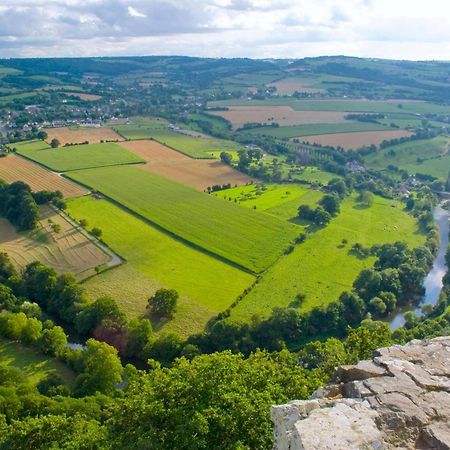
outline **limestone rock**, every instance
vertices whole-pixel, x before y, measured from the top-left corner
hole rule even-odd
[[[274,450],[414,450],[450,450],[450,336],[421,341],[415,340],[405,345],[375,350],[372,361],[360,361],[357,365],[338,367],[331,384],[321,388],[312,396],[312,400],[298,401],[272,407],[271,416],[274,423]]]

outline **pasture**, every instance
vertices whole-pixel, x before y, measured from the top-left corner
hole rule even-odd
[[[304,186],[293,184],[256,184],[238,187],[221,191],[214,193],[218,197],[226,200],[235,202],[241,206],[265,212],[286,220],[291,220],[297,216],[298,207],[303,204],[313,205],[323,196],[320,191],[310,189]]]
[[[68,212],[77,219],[86,218],[92,226],[99,227],[103,232],[103,240],[126,259],[128,263],[87,280],[85,286],[94,299],[104,294],[112,296],[127,315],[134,317],[144,314],[148,298],[160,287],[175,288],[181,296],[177,315],[161,331],[173,331],[182,336],[186,336],[195,332],[199,332],[211,317],[229,306],[241,292],[253,282],[253,276],[187,245],[139,219],[106,200],[95,200],[91,196],[68,201]]]
[[[50,374],[55,373],[59,375],[66,385],[73,387],[75,376],[74,372],[66,365],[62,362],[37,352],[36,350],[26,347],[17,342],[10,341],[4,338],[0,337],[0,360],[2,364],[19,369],[29,385],[35,386],[47,378]]]
[[[385,131],[390,130],[386,126],[374,123],[364,122],[355,122],[347,121],[344,123],[331,123],[311,124],[280,127],[262,127],[246,130],[246,132],[252,135],[261,135],[272,136],[278,138],[296,138],[300,139],[303,137],[312,135],[356,132],[367,131]]]
[[[28,184],[33,191],[48,190],[54,191],[58,190],[62,192],[65,198],[81,196],[86,194],[88,191],[77,184],[58,175],[28,160],[14,154],[10,154],[6,157],[0,158],[0,178],[9,184],[16,181],[22,181]]]
[[[212,111],[209,113],[222,117],[232,123],[234,128],[240,128],[246,123],[259,123],[266,124],[277,123],[281,126],[287,126],[305,124],[330,123],[344,123],[346,112],[322,111],[296,111],[289,106],[272,106],[230,106],[227,111]]]
[[[392,165],[405,170],[412,174],[418,173],[430,175],[446,181],[450,167],[450,139],[444,136],[440,136],[433,139],[413,141],[385,148],[376,153],[365,156],[367,165],[376,169],[385,169],[389,166]]]
[[[282,173],[284,178],[288,179],[290,177],[294,181],[306,182],[310,184],[321,185],[325,186],[330,181],[335,178],[341,178],[339,175],[329,172],[323,170],[317,167],[313,166],[294,166],[286,163],[282,163],[281,167]]]
[[[91,144],[95,143],[99,143],[102,141],[120,141],[124,139],[110,128],[105,127],[95,128],[82,127],[73,129],[66,127],[60,128],[51,128],[45,129],[48,136],[47,141],[49,144],[54,138],[59,141],[61,146],[68,144],[79,144],[87,142]]]
[[[294,300],[299,293],[305,295],[305,299],[301,306],[303,312],[318,306],[325,306],[339,297],[342,292],[350,289],[354,280],[362,269],[373,265],[374,258],[359,259],[348,252],[356,242],[367,246],[398,241],[405,241],[412,247],[422,245],[425,240],[414,218],[405,212],[401,203],[376,196],[373,204],[370,208],[359,205],[354,198],[345,199],[342,204],[340,214],[330,222],[328,226],[308,236],[305,242],[296,246],[293,252],[284,256],[264,274],[261,280],[252,290],[232,311],[231,320],[250,320],[255,313],[267,318],[274,307],[285,307],[295,304]]]
[[[110,125],[114,130],[126,139],[130,140],[137,139],[147,139],[151,137],[153,133],[157,130],[166,130],[168,123],[163,119],[158,118],[142,117],[132,117],[130,123],[118,125]]]
[[[408,137],[412,135],[412,132],[405,130],[385,130],[381,131],[365,131],[359,132],[339,133],[315,135],[304,136],[299,139],[304,142],[319,144],[323,146],[341,147],[347,150],[353,149],[354,150],[366,146],[374,145],[378,146],[385,140],[397,139],[403,137]]]
[[[44,142],[36,140],[11,144],[10,147],[15,147],[18,153],[51,169],[60,172],[113,165],[130,164],[143,162],[145,161],[115,143],[88,144],[64,147],[59,147],[54,149]]]
[[[296,92],[311,93],[318,93],[325,92],[325,90],[320,88],[312,87],[310,85],[300,78],[293,77],[289,77],[273,82],[266,85],[268,87],[275,87],[277,94],[282,95],[291,95]]]
[[[260,272],[275,262],[289,244],[298,236],[300,229],[296,226],[273,217],[226,202],[209,195],[141,169],[129,166],[121,166],[71,172],[70,177],[101,192],[139,215],[187,242],[249,270],[255,272]]]
[[[8,253],[13,263],[18,269],[22,269],[28,264],[37,260],[53,268],[59,273],[71,272],[80,280],[96,274],[95,267],[107,264],[110,260],[110,256],[105,253],[81,232],[63,217],[48,206],[42,206],[38,229],[32,232],[24,233],[18,233],[6,219],[0,218],[0,251]],[[60,227],[59,233],[54,230],[55,224]]]

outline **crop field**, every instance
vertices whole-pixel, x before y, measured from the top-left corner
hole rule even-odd
[[[313,205],[323,196],[320,191],[310,189],[303,186],[292,184],[256,184],[237,187],[218,192],[214,195],[229,201],[235,201],[242,206],[260,211],[264,211],[285,220],[291,220],[297,215],[298,207],[303,204]]]
[[[261,280],[252,290],[232,311],[232,320],[250,320],[255,313],[268,317],[273,307],[286,307],[292,304],[299,293],[305,295],[305,299],[301,306],[301,311],[307,311],[317,306],[324,306],[337,299],[342,292],[349,289],[361,270],[372,265],[375,258],[359,259],[348,252],[355,243],[360,243],[365,246],[405,240],[412,247],[422,245],[425,239],[419,230],[414,218],[403,211],[402,204],[375,196],[373,206],[366,208],[359,205],[352,199],[347,199],[342,203],[340,214],[326,227],[309,236],[304,243],[297,245],[293,252],[283,257],[265,273]],[[345,238],[348,242],[344,243]]]
[[[105,127],[97,128],[81,128],[73,129],[65,127],[61,128],[50,128],[45,130],[48,136],[47,141],[49,144],[54,139],[58,140],[62,146],[68,143],[71,144],[78,144],[87,142],[91,144],[103,141],[120,141],[124,139],[110,128]]]
[[[42,141],[29,141],[19,143],[11,144],[10,147],[15,147],[18,153],[43,165],[53,170],[60,172],[97,167],[144,162],[142,159],[115,143],[106,143],[61,147],[54,149]]]
[[[67,386],[73,387],[75,376],[74,372],[62,362],[44,355],[32,349],[26,347],[18,343],[0,337],[0,361],[7,366],[19,369],[30,385],[35,386],[48,377],[52,373],[57,373]]]
[[[295,111],[337,111],[356,112],[379,113],[417,113],[421,114],[434,113],[450,113],[450,106],[442,105],[424,101],[396,100],[367,100],[337,99],[321,100],[323,99],[307,99],[281,98],[273,97],[268,99],[260,100],[234,99],[208,102],[208,107],[253,106],[266,106],[283,105],[292,107]]]
[[[447,178],[450,167],[450,139],[444,136],[440,136],[430,140],[421,140],[408,142],[383,149],[376,153],[368,155],[366,159],[367,164],[372,167],[378,169],[386,169],[390,164],[405,170],[412,174],[418,173],[430,175],[444,180]]]
[[[292,126],[278,127],[261,127],[248,130],[245,131],[252,135],[262,135],[271,136],[279,138],[300,138],[306,136],[339,133],[359,132],[364,131],[382,131],[384,132],[390,130],[386,126],[374,123],[362,122],[354,122],[348,121],[344,123],[332,123],[310,124]]]
[[[183,184],[191,186],[202,191],[211,186],[221,184],[244,185],[253,181],[252,178],[219,161],[213,160],[206,160],[192,159],[181,153],[165,146],[156,141],[150,140],[139,140],[135,141],[128,141],[121,143],[122,146],[149,162],[141,167],[141,168],[163,176]]]
[[[146,161],[154,163],[163,162],[171,162],[188,161],[192,159],[184,154],[170,148],[154,140],[147,139],[145,140],[125,141],[120,144],[121,146],[137,155]]]
[[[379,146],[384,140],[388,140],[411,136],[413,133],[406,130],[386,130],[382,131],[373,131],[357,132],[341,133],[327,134],[304,136],[300,138],[301,140],[326,146],[338,147],[338,146],[348,150],[353,149],[354,150],[366,146],[374,145]]]
[[[296,226],[265,214],[243,208],[229,202],[225,202],[212,196],[135,167],[122,166],[71,172],[70,177],[99,191],[160,227],[190,243],[254,272],[260,272],[275,262],[285,249],[298,235],[300,229]]]
[[[253,276],[202,252],[198,251],[128,213],[106,200],[95,200],[91,196],[68,201],[68,212],[77,219],[86,218],[92,226],[99,227],[103,232],[103,240],[126,259],[127,263],[88,280],[84,285],[94,298],[104,295],[111,295],[128,315],[135,317],[143,314],[149,297],[161,286],[177,289],[181,296],[177,315],[161,331],[173,331],[182,336],[186,336],[202,329],[211,316],[229,307],[238,295],[254,281]]]
[[[297,91],[307,93],[316,93],[325,92],[325,89],[316,88],[309,86],[302,80],[298,78],[284,78],[284,79],[274,82],[267,84],[268,87],[274,87],[277,89],[277,93],[281,95],[292,95]]]
[[[0,178],[6,182],[11,183],[17,181],[22,181],[28,184],[33,191],[48,190],[56,191],[57,190],[61,191],[66,198],[81,196],[86,194],[88,191],[77,184],[43,168],[37,164],[13,154],[10,154],[6,157],[0,158]]]
[[[42,206],[38,231],[26,233],[18,233],[10,223],[5,219],[0,218],[0,251],[8,253],[15,266],[22,270],[28,264],[37,260],[52,267],[59,273],[71,272],[80,280],[95,274],[95,267],[100,266],[109,262],[110,257],[85,236],[80,230],[76,228],[63,217],[48,206]],[[53,229],[52,225],[59,225],[61,229],[57,234]]]
[[[234,128],[240,128],[246,123],[262,123],[264,124],[277,123],[281,126],[287,126],[305,124],[340,123],[346,122],[345,115],[348,113],[336,111],[296,111],[289,106],[263,106],[230,106],[227,111],[211,111],[212,114],[225,118],[232,124]]]
[[[78,92],[63,92],[65,93],[63,94],[71,97],[75,97],[85,101],[96,101],[101,99],[102,97],[103,96],[92,94],[90,94]]]
[[[242,147],[235,142],[211,138],[194,137],[168,130],[163,130],[161,131],[152,133],[150,137],[169,147],[187,155],[189,157],[201,159],[210,159],[214,158],[215,152],[228,151],[237,151]]]

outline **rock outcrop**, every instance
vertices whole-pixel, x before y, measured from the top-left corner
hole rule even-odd
[[[421,341],[412,341],[406,345],[379,349],[375,351],[372,361],[362,361],[355,365],[339,367],[331,384],[316,391],[310,400],[291,402],[287,404],[272,407],[271,416],[274,423],[274,449],[279,450],[384,450],[391,449],[450,450],[450,336]]]

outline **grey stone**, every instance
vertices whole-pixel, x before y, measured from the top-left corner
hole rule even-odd
[[[379,349],[374,352],[373,360],[337,368],[331,384],[318,389],[311,400],[292,402],[286,405],[274,406],[271,414],[274,425],[274,450],[374,450],[413,450],[450,450],[450,337],[441,337],[430,340],[415,340],[405,345]]]

